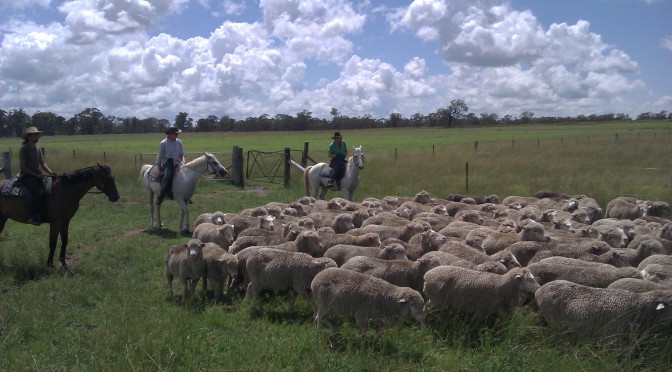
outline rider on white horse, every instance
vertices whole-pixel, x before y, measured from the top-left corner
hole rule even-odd
[[[343,141],[342,136],[340,132],[335,132],[332,138],[333,140],[328,148],[328,156],[331,160],[329,165],[332,170],[330,174],[330,179],[326,187],[332,187],[335,181],[339,181],[344,176],[346,168],[348,152],[346,141]]]
[[[162,172],[161,191],[157,199],[157,203],[161,204],[166,194],[170,194],[173,190],[170,190],[175,169],[181,164],[185,163],[185,157],[182,142],[176,137],[183,131],[174,126],[168,128],[164,133],[168,136],[160,142],[156,163],[157,164],[159,172]]]

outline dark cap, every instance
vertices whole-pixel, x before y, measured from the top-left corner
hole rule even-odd
[[[338,138],[342,137],[341,133],[337,131],[338,132],[334,132],[334,136],[333,134],[332,139],[334,139],[338,137],[340,137]]]

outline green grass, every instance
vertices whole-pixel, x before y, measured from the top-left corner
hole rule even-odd
[[[613,340],[579,339],[536,326],[536,310],[522,307],[504,321],[476,327],[452,316],[432,314],[423,325],[400,324],[384,331],[381,343],[375,342],[373,332],[359,338],[353,322],[340,318],[341,334],[332,335],[325,329],[316,332],[309,305],[299,297],[295,313],[288,313],[286,296],[267,296],[263,313],[256,313],[240,292],[221,304],[201,299],[192,307],[167,299],[162,257],[167,247],[188,239],[175,231],[179,212],[175,203],[165,203],[163,217],[167,228],[160,232],[147,231],[149,219],[145,197],[133,162],[135,154],[152,152],[163,135],[139,136],[73,137],[44,137],[40,144],[47,148],[48,163],[60,173],[101,161],[104,150],[117,179],[121,200],[111,204],[102,194],[87,194],[71,224],[68,254],[72,271],[46,269],[48,226],[35,227],[10,221],[0,236],[0,370],[319,370],[330,371],[383,370],[574,371],[578,370],[665,371],[672,365],[672,337],[668,334],[635,339],[625,344],[615,344]],[[541,189],[590,195],[604,207],[611,198],[622,195],[672,202],[672,142],[669,135],[672,125],[668,123],[642,123],[500,128],[355,131],[345,134],[350,146],[364,144],[367,163],[354,199],[391,195],[410,196],[423,189],[438,198],[455,192],[474,195],[530,195]],[[300,178],[293,169],[290,188],[262,182],[249,182],[244,190],[225,182],[200,182],[190,210],[192,220],[200,213],[215,211],[235,212],[272,201],[293,201],[303,194]],[[184,134],[187,151],[229,151],[232,146],[276,152],[287,146],[301,150],[304,141],[310,141],[312,157],[323,161],[329,133],[252,133]],[[0,152],[9,144],[18,146],[18,139],[0,139]],[[469,163],[469,190],[466,186],[465,163]],[[479,140],[478,151],[473,151],[474,140]]]

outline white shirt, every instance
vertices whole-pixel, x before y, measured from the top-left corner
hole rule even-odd
[[[170,141],[167,137],[160,142],[157,159],[157,164],[163,164],[166,159],[173,159],[173,164],[178,165],[180,162],[180,157],[184,155],[184,152],[181,140],[177,139],[174,141]]]

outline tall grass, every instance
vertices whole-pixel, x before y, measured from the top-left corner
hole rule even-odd
[[[220,304],[207,297],[190,306],[167,299],[162,257],[167,247],[188,239],[175,231],[179,212],[174,202],[165,203],[162,214],[167,228],[159,232],[147,230],[149,219],[145,197],[134,164],[135,149],[128,137],[115,138],[116,146],[126,151],[106,153],[123,198],[112,204],[101,194],[86,195],[71,225],[68,255],[71,271],[45,269],[48,226],[35,227],[10,221],[0,236],[0,370],[356,370],[562,370],[664,371],[672,364],[672,335],[651,335],[621,343],[605,339],[580,339],[537,326],[534,308],[520,308],[509,319],[478,326],[446,314],[432,314],[423,325],[401,324],[384,331],[381,342],[375,342],[372,332],[360,338],[352,321],[337,319],[341,332],[333,335],[325,329],[315,330],[309,305],[299,297],[295,313],[288,313],[286,295],[264,297],[264,311],[257,314],[239,291]],[[427,137],[452,131],[370,131],[361,136],[377,143],[365,148],[366,164],[354,199],[392,195],[408,196],[424,189],[437,198],[453,193],[477,195],[530,195],[541,189],[594,196],[603,207],[614,196],[623,195],[672,202],[672,141],[660,134],[655,137],[649,133],[585,138],[548,137],[537,144],[536,138],[495,141],[480,140],[475,152],[471,138],[452,143],[427,145]],[[293,169],[290,188],[262,182],[250,182],[242,189],[225,182],[200,181],[191,210],[192,215],[217,210],[235,212],[272,201],[292,201],[304,194],[300,178]],[[88,154],[79,148],[73,161],[71,151],[49,152],[52,138],[44,139],[49,165],[61,172],[103,161],[97,147]],[[215,149],[192,138],[193,148]],[[271,144],[274,140],[255,133],[258,142]],[[352,133],[350,144],[356,146],[359,135]],[[389,132],[406,135],[407,144]],[[101,139],[100,148],[116,147]],[[465,168],[469,162],[468,191]],[[414,135],[425,138],[418,143]]]

